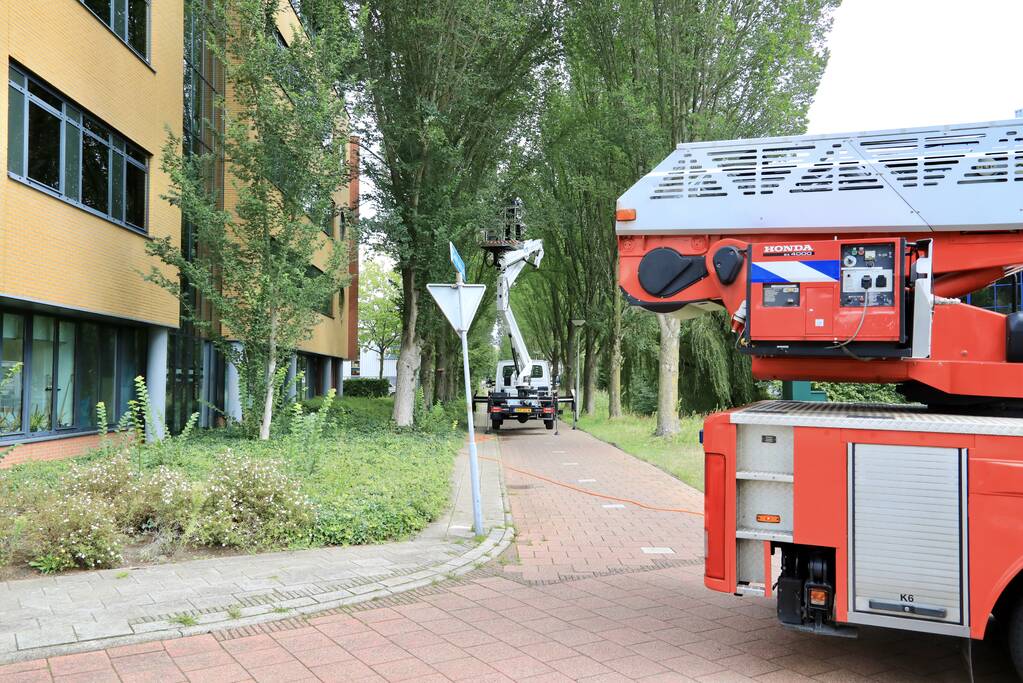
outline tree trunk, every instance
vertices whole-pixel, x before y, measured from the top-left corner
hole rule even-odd
[[[275,379],[277,360],[277,329],[278,313],[274,309],[270,315],[270,330],[266,371],[265,378],[266,385],[265,390],[263,415],[260,426],[259,435],[260,440],[269,440],[271,427],[274,401]]]
[[[608,386],[609,400],[609,418],[617,418],[622,416],[622,393],[621,389],[622,369],[622,318],[621,297],[616,288],[612,295],[612,315],[610,335],[611,339]],[[617,278],[617,260],[616,262],[616,282]]]
[[[583,372],[583,389],[584,397],[583,404],[586,415],[593,415],[595,411],[597,358],[596,349],[596,333],[588,330],[585,337],[585,354]]]
[[[578,352],[577,353],[578,333],[576,326],[569,323],[567,342],[567,355],[564,361],[565,369],[565,384],[566,392],[570,391],[575,392],[577,385],[576,380]],[[581,396],[576,396],[576,402],[581,401]]]
[[[383,379],[383,373],[384,369],[385,357],[384,349],[381,349],[379,353],[378,374],[378,379]]]
[[[394,406],[392,415],[397,427],[412,427],[417,374],[421,361],[420,341],[417,337],[416,330],[418,314],[418,293],[416,287],[414,269],[405,266],[402,270],[403,299],[401,344],[397,365],[397,373]]]
[[[429,409],[435,402],[435,387],[436,387],[434,374],[435,360],[435,341],[426,343],[422,353],[422,362],[420,375],[424,399],[424,403]]]
[[[447,379],[448,369],[447,344],[448,340],[444,330],[440,330],[436,339],[434,353],[434,392],[436,402],[443,403],[449,400],[447,393]]]
[[[680,333],[680,322],[678,318],[669,315],[657,314],[660,333],[657,424],[655,432],[656,436],[668,436],[680,432],[680,423],[678,413],[679,349]]]

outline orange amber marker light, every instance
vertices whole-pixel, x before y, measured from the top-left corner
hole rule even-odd
[[[756,521],[760,523],[766,523],[777,524],[781,522],[781,518],[780,515],[772,514],[756,514]]]
[[[632,221],[636,220],[637,214],[636,209],[622,208],[616,209],[616,221]]]
[[[812,605],[819,606],[826,606],[828,602],[828,591],[823,588],[811,588],[809,591],[809,601]]]

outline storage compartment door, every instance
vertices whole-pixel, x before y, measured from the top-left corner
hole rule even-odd
[[[852,606],[854,612],[962,625],[965,611],[965,497],[964,450],[946,448],[854,444],[850,451],[851,487]]]

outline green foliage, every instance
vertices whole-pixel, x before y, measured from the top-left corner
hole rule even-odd
[[[170,177],[170,189],[161,197],[180,209],[201,248],[177,244],[168,237],[147,242],[147,251],[171,268],[153,267],[147,278],[179,297],[188,318],[211,338],[228,359],[241,367],[244,378],[243,416],[258,427],[260,439],[269,438],[280,378],[277,370],[293,350],[311,335],[324,301],[333,298],[348,278],[348,245],[332,245],[321,229],[324,215],[333,220],[331,200],[346,181],[345,146],[348,140],[344,93],[352,74],[351,61],[355,54],[343,6],[312,0],[302,5],[318,30],[285,36],[286,46],[279,45],[273,21],[280,3],[263,0],[212,0],[192,3],[190,9],[212,36],[208,43],[224,70],[232,97],[226,132],[213,141],[215,152],[198,155],[185,148],[183,141],[170,135],[162,151],[161,168]],[[210,185],[211,172],[221,155],[229,161],[234,207],[224,211],[221,193]],[[240,349],[218,334],[222,324],[242,345]],[[205,316],[202,307],[209,305],[215,314]],[[309,268],[316,256],[318,268]]]
[[[301,484],[287,475],[282,462],[267,458],[253,458],[226,452],[211,474],[205,493],[205,497],[188,532],[188,539],[200,545],[204,545],[250,549],[283,548],[307,544],[309,526],[314,514],[314,506],[302,490]]]
[[[828,401],[843,402],[857,402],[891,404],[906,403],[905,399],[897,390],[894,384],[869,384],[851,383],[813,382],[813,389],[822,390],[826,393]]]
[[[397,347],[401,331],[401,295],[398,285],[398,276],[392,269],[388,269],[376,260],[366,258],[360,266],[359,279],[359,313],[358,320],[360,348],[365,348],[375,351],[380,357],[379,369],[382,375],[384,358]]]
[[[113,505],[108,501],[69,492],[47,496],[23,519],[23,529],[13,553],[14,559],[23,561],[45,574],[78,567],[95,568],[114,566],[121,561],[121,544]]]
[[[421,529],[443,511],[447,503],[450,484],[452,455],[462,443],[460,437],[420,435],[390,434],[377,436],[359,435],[352,438],[350,457],[344,460],[335,460],[319,472],[313,484],[317,490],[334,486],[333,482],[344,481],[345,487],[329,498],[321,498],[313,531],[314,544],[361,544],[406,537]]]
[[[388,379],[383,379],[360,377],[355,378],[349,378],[344,381],[344,393],[347,396],[358,397],[387,397],[390,393],[391,387]]]
[[[415,376],[404,367],[418,367],[421,336],[437,330],[420,312],[427,281],[448,281],[451,276],[447,241],[452,240],[471,261],[479,228],[492,218],[500,204],[499,169],[521,138],[518,127],[531,116],[542,74],[538,67],[553,54],[559,4],[544,0],[497,0],[486,2],[421,2],[417,0],[358,0],[351,3],[362,54],[360,68],[366,84],[357,100],[357,113],[365,113],[364,145],[380,153],[364,156],[365,171],[371,180],[379,213],[365,225],[381,247],[394,260],[402,281],[402,343],[409,365],[400,365],[394,416],[401,427],[412,426]],[[441,354],[443,364],[455,357],[448,344]],[[440,398],[446,399],[451,385],[447,379]]]
[[[289,421],[289,430],[269,442],[247,440],[230,431],[191,434],[154,443],[124,444],[110,436],[102,448],[72,461],[28,462],[0,472],[0,563],[31,563],[41,571],[60,571],[73,567],[105,566],[119,561],[116,556],[123,545],[156,537],[170,549],[178,545],[232,547],[248,551],[327,544],[380,542],[410,536],[442,513],[448,500],[452,462],[462,442],[462,433],[452,431],[459,405],[432,408],[430,420],[412,430],[395,431],[390,419],[391,399],[326,396],[305,402]]]
[[[681,414],[706,413],[751,402],[761,397],[751,371],[749,357],[736,351],[734,335],[730,331],[728,316],[721,311],[684,321],[681,326],[680,343],[681,360],[679,378]]]

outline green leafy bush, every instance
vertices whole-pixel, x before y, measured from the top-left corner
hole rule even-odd
[[[345,379],[343,387],[344,396],[361,397],[375,397],[379,398],[386,397],[390,394],[390,382],[386,379],[367,378],[361,377]]]
[[[835,383],[831,382],[814,382],[812,388],[825,391],[828,401],[843,402],[890,403],[905,403],[905,398],[896,390],[896,386],[892,384]]]
[[[31,566],[44,573],[49,573],[78,567],[87,568],[98,568],[114,566],[121,561],[121,544],[113,507],[108,501],[82,494],[69,492],[42,500],[39,505],[25,516],[21,533],[14,555],[26,561]]]
[[[228,452],[212,473],[194,523],[189,532],[189,539],[201,545],[254,549],[281,548],[302,544],[308,541],[308,532],[314,512],[312,503],[301,490],[301,485],[284,474],[282,464],[272,459],[260,459],[236,455]]]
[[[137,541],[172,548],[176,545],[234,547],[250,551],[314,545],[381,542],[410,536],[440,516],[448,502],[452,461],[463,440],[453,428],[463,410],[459,402],[427,411],[429,418],[412,431],[393,429],[391,399],[348,397],[335,400],[315,399],[292,409],[287,429],[267,443],[244,438],[239,430],[213,430],[147,444],[133,431],[104,438],[102,448],[72,461],[28,462],[0,472],[0,563],[28,563],[44,572],[116,563],[120,546]],[[77,504],[89,500],[92,508]]]

